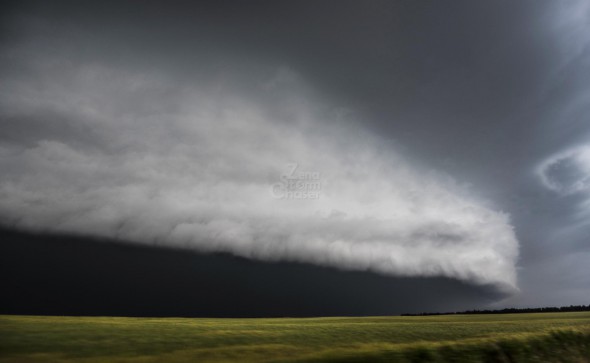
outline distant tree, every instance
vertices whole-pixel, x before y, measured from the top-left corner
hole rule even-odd
[[[530,308],[507,308],[495,310],[471,310],[456,312],[426,312],[410,314],[409,313],[401,314],[401,316],[424,316],[441,315],[464,314],[503,314],[526,313],[535,313],[558,312],[567,312],[586,311],[590,311],[590,304],[586,306],[584,305],[574,305],[559,307],[552,307]]]

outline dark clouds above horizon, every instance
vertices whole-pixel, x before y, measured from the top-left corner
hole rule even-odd
[[[409,1],[185,2],[26,2],[6,2],[2,17],[0,154],[2,166],[0,217],[6,226],[57,232],[71,232],[230,253],[254,259],[301,262],[399,276],[441,276],[513,290],[512,297],[497,304],[537,305],[582,304],[589,298],[590,174],[589,66],[590,4],[586,1],[413,2]],[[301,171],[318,172],[322,183],[320,199],[283,200],[271,197],[270,189],[294,162]]]
[[[432,311],[449,311],[484,306],[505,296],[492,286],[474,285],[443,277],[394,277],[355,271],[347,271],[307,264],[283,262],[263,262],[222,254],[201,254],[167,247],[143,246],[126,242],[76,236],[36,234],[0,229],[0,272],[3,276],[4,298],[0,304],[1,314],[17,314],[137,316],[237,317],[330,316],[386,315]],[[22,266],[35,266],[24,270]]]

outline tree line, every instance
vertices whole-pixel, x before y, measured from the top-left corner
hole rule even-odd
[[[524,308],[508,308],[493,310],[478,310],[478,309],[455,312],[426,312],[410,314],[410,313],[401,314],[401,316],[423,316],[442,315],[465,314],[503,314],[526,313],[538,313],[563,312],[590,311],[590,304],[588,305],[574,305],[559,307]]]

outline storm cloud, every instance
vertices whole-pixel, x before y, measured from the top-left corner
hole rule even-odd
[[[515,264],[519,248],[507,215],[487,208],[459,184],[437,172],[414,166],[393,148],[359,126],[347,110],[318,102],[299,75],[284,66],[269,72],[269,77],[247,85],[211,81],[209,85],[178,84],[167,79],[165,74],[136,72],[102,64],[76,64],[65,59],[24,58],[19,61],[30,67],[25,74],[36,74],[40,77],[6,77],[1,100],[4,123],[1,166],[4,173],[0,187],[2,219],[12,227],[90,235],[194,249],[209,252],[229,252],[239,256],[265,260],[287,260],[354,270],[366,270],[397,276],[444,276],[481,284],[495,284],[507,290],[516,288]]]
[[[323,268],[374,272],[390,278],[440,276],[512,292],[509,299],[496,302],[498,307],[587,304],[590,209],[588,148],[590,144],[590,15],[589,1],[386,1],[206,2],[145,0],[140,7],[135,2],[7,1],[1,16],[0,87],[0,218],[4,227],[48,233],[80,234],[201,252],[225,252],[253,261],[298,262]]]

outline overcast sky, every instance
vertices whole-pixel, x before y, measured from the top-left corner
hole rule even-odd
[[[588,304],[590,293],[590,83],[590,1],[566,1],[283,1],[3,2],[0,59],[0,218],[4,228],[54,234],[74,234],[209,253],[223,252],[255,261],[294,262],[392,278],[444,278],[500,292],[492,307]]]

